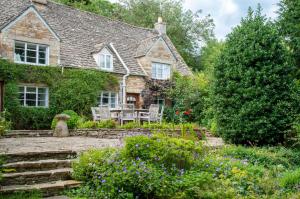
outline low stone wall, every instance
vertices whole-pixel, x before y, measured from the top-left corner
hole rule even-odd
[[[121,138],[134,136],[143,135],[149,136],[152,134],[150,130],[146,129],[136,128],[138,129],[106,129],[103,128],[99,129],[78,129],[70,130],[70,136],[83,136],[100,138],[109,139],[121,139]],[[13,130],[8,132],[1,138],[20,137],[52,137],[53,135],[53,131],[51,130]],[[155,130],[155,132],[160,132],[160,131],[174,137],[180,137],[182,133],[180,129],[176,129],[178,130]],[[207,133],[205,129],[194,129],[194,131],[199,139],[202,139],[202,135]]]

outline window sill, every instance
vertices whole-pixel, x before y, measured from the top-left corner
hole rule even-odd
[[[49,64],[39,64],[26,62],[16,61],[14,61],[14,63],[21,64],[29,65],[40,66],[49,66]]]

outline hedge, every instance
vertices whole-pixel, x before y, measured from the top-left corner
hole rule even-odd
[[[17,64],[10,62],[6,60],[0,59],[0,79],[5,81],[4,108],[10,114],[6,114],[8,118],[12,123],[12,127],[15,129],[50,129],[51,121],[56,114],[66,110],[73,110],[80,115],[90,116],[90,107],[97,105],[97,99],[101,90],[118,90],[118,80],[114,75],[92,69],[64,68],[63,71],[61,67],[55,66],[36,66]],[[30,83],[47,85],[49,89],[49,108],[23,107],[18,100],[18,84],[28,84]]]

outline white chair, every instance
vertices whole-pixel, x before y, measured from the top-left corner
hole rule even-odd
[[[98,107],[91,107],[93,118],[94,121],[106,120],[110,120],[111,118],[110,112],[110,108],[107,106],[102,106]]]
[[[159,113],[159,105],[157,104],[151,104],[149,108],[149,112],[140,112],[139,115],[139,122],[142,121],[148,121],[149,123],[152,122],[158,122],[162,123],[163,112],[164,110],[164,106],[161,107],[161,111]]]
[[[121,107],[121,111],[119,117],[119,119],[122,127],[123,123],[124,125],[124,121],[136,121],[136,115],[134,109],[134,105],[132,104],[122,104]]]

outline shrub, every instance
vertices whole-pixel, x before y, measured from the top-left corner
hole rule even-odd
[[[282,187],[289,188],[298,188],[300,185],[300,168],[297,169],[293,171],[286,172],[283,176],[280,182]]]
[[[69,129],[75,129],[77,126],[78,121],[81,119],[79,115],[75,112],[72,110],[65,110],[67,111],[63,111],[62,114],[65,114],[70,116],[70,118],[71,119],[67,120],[67,124]],[[57,123],[57,119],[55,117],[52,121],[51,128],[53,129],[55,128]]]
[[[77,128],[80,129],[93,129],[97,128],[97,122],[95,121],[79,121],[77,125]]]
[[[97,128],[104,128],[113,129],[117,127],[117,122],[113,120],[105,120],[103,121],[99,121],[97,124]]]
[[[0,136],[4,135],[6,132],[6,131],[10,129],[11,125],[11,123],[5,119],[5,113],[0,113]]]
[[[266,145],[284,143],[288,131],[291,127],[298,106],[293,99],[294,87],[294,81],[292,76],[294,69],[290,62],[287,49],[279,33],[274,24],[261,15],[261,11],[259,7],[256,13],[250,10],[247,17],[241,21],[241,25],[238,26],[228,35],[225,46],[215,67],[215,77],[213,89],[214,103],[214,109],[218,127],[218,133],[228,142],[251,145]]]

